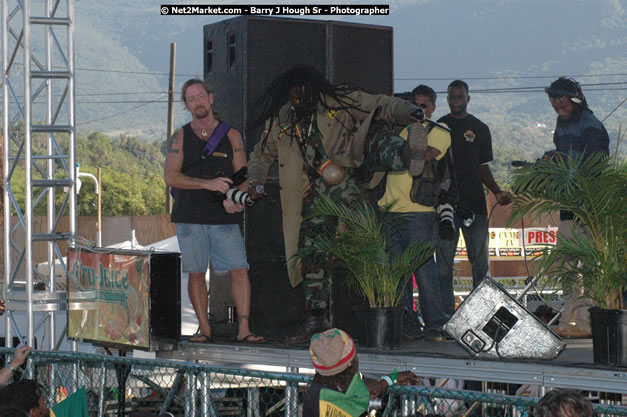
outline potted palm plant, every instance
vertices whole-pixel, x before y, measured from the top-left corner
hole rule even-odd
[[[594,362],[627,366],[627,312],[625,308],[623,291],[627,288],[626,253],[627,238],[627,161],[615,153],[610,159],[599,154],[587,157],[564,159],[559,157],[521,168],[513,174],[513,187],[517,194],[509,221],[510,225],[528,216],[538,216],[561,210],[571,211],[583,231],[568,238],[561,237],[558,246],[545,248],[538,257],[538,273],[558,280],[563,289],[584,288],[584,297],[590,298],[598,307],[590,309],[593,341]]]
[[[418,243],[411,245],[399,256],[390,255],[382,230],[383,218],[392,206],[375,207],[364,200],[347,203],[338,202],[326,194],[322,194],[318,202],[308,216],[315,217],[333,217],[338,219],[340,225],[334,233],[316,235],[311,237],[312,245],[298,251],[296,256],[303,259],[318,251],[331,253],[336,260],[337,266],[345,275],[349,288],[360,292],[367,300],[369,308],[361,312],[359,341],[362,346],[384,348],[397,348],[400,344],[401,326],[404,309],[398,306],[400,295],[397,291],[401,282],[405,283],[416,269],[432,256],[434,249],[433,245]]]

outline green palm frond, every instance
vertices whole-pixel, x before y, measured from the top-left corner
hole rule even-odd
[[[383,218],[394,204],[380,208],[374,207],[365,201],[358,201],[348,204],[337,201],[323,193],[307,217],[337,217],[345,225],[332,233],[310,236],[311,246],[299,249],[296,256],[303,259],[318,253],[328,253],[333,256],[341,268],[347,275],[349,287],[359,290],[367,299],[371,307],[387,307],[396,306],[400,299],[396,289],[403,280],[408,280],[413,272],[433,254],[434,246],[427,244],[415,244],[410,246],[399,256],[390,255],[382,232]]]
[[[565,288],[583,285],[588,296],[605,308],[621,308],[619,293],[622,287],[627,287],[627,275],[625,254],[627,238],[627,161],[615,155],[609,159],[598,153],[585,158],[558,159],[550,161],[540,161],[531,166],[520,168],[513,176],[513,188],[517,193],[508,225],[510,226],[524,218],[536,218],[560,210],[571,211],[577,223],[585,227],[586,233],[568,239],[561,237],[559,246],[545,249],[539,258],[539,273],[556,276]]]

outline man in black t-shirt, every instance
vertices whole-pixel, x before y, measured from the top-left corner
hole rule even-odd
[[[468,86],[464,81],[456,80],[449,84],[447,97],[450,113],[437,121],[446,123],[451,130],[451,147],[454,163],[453,193],[457,193],[459,199],[454,221],[455,235],[453,240],[440,239],[436,257],[439,271],[440,284],[443,294],[446,294],[443,304],[446,313],[450,314],[454,313],[453,287],[452,289],[453,275],[452,268],[459,236],[459,231],[463,221],[460,215],[460,207],[470,210],[474,213],[474,221],[471,226],[462,228],[469,260],[472,266],[473,288],[477,286],[485,276],[489,276],[488,225],[488,215],[483,185],[493,192],[500,205],[508,205],[511,201],[510,194],[502,191],[496,183],[488,165],[493,158],[491,136],[488,126],[466,111],[469,100]]]

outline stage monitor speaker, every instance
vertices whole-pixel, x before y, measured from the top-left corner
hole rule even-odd
[[[298,64],[308,65],[317,69],[333,83],[352,83],[373,94],[393,94],[393,31],[391,27],[358,24],[334,21],[250,16],[242,16],[204,26],[204,77],[212,89],[215,99],[213,108],[222,118],[242,133],[249,153],[259,140],[263,127],[247,128],[256,113],[258,100],[276,76]],[[277,337],[291,332],[302,321],[303,305],[302,285],[293,289],[288,281],[284,249],[277,163],[270,170],[265,186],[268,197],[247,210],[244,226],[252,293],[251,302],[251,326],[258,333]],[[352,313],[341,300],[345,300],[345,292],[334,290],[331,294],[331,317],[334,322],[350,328],[350,321],[354,320]]]
[[[180,298],[181,274],[181,262],[180,253],[168,252],[151,252],[150,257],[150,311],[151,345],[164,342],[168,343],[177,341],[181,334],[181,302]]]
[[[251,285],[251,326],[255,332],[271,338],[281,338],[295,331],[303,319],[304,305],[303,285],[293,288],[288,279],[284,245],[282,234],[282,214],[279,196],[279,182],[273,181],[266,184],[267,197],[259,201],[248,211],[246,225],[248,226],[246,243],[248,259],[250,266],[249,274]]]
[[[468,296],[445,325],[444,330],[473,355],[479,357],[518,359],[555,359],[566,346],[561,338],[552,331],[505,290],[501,285],[487,276]]]

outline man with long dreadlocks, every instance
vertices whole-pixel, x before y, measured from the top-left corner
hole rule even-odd
[[[398,98],[382,95],[370,95],[350,86],[332,84],[315,69],[305,66],[297,66],[278,76],[267,89],[259,103],[260,115],[251,125],[255,126],[265,122],[265,129],[261,139],[251,154],[249,164],[249,191],[253,198],[261,198],[255,187],[264,183],[270,166],[278,159],[283,228],[289,277],[292,285],[296,286],[305,280],[306,314],[302,329],[295,335],[287,339],[288,344],[305,343],[315,334],[330,327],[326,317],[328,279],[330,260],[327,254],[317,254],[302,260],[302,266],[292,258],[299,248],[311,246],[309,237],[335,228],[338,222],[315,217],[303,220],[303,214],[315,205],[320,193],[328,193],[335,199],[348,202],[363,198],[364,190],[373,186],[382,178],[385,171],[409,170],[415,176],[422,172],[426,147],[426,132],[419,120],[416,106]],[[411,125],[407,141],[391,132],[390,125]]]
[[[551,104],[558,116],[553,141],[556,147],[555,152],[565,158],[586,158],[593,153],[601,152],[609,156],[609,136],[603,124],[593,114],[588,105],[585,97],[578,82],[571,78],[560,77],[545,89]],[[559,326],[553,330],[560,335],[566,337],[589,337],[591,333],[589,312],[590,301],[582,298],[583,288],[578,292],[564,294],[565,302]],[[558,246],[561,238],[571,238],[573,234],[586,235],[585,227],[573,220],[573,214],[569,211],[560,211],[560,225],[558,231]]]

